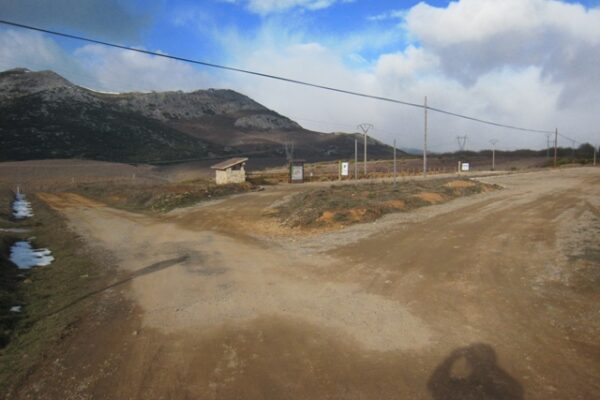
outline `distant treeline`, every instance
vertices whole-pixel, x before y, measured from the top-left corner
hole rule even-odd
[[[558,147],[557,152],[558,158],[563,160],[565,159],[583,161],[593,160],[594,154],[594,146],[589,143],[585,143],[576,148],[568,147]],[[501,150],[496,150],[496,157],[501,158],[517,158],[540,157],[548,156],[552,159],[554,156],[554,148],[540,150],[520,149],[511,151]],[[442,157],[483,157],[491,157],[492,153],[491,148],[479,151],[462,151],[442,153],[436,153],[437,156]]]

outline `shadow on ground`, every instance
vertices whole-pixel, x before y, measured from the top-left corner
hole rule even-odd
[[[128,282],[142,276],[154,273],[165,269],[188,260],[190,256],[185,255],[180,257],[158,262],[142,268],[130,274],[124,278],[107,286],[98,289],[79,297],[78,298],[31,323],[34,323],[40,320],[57,314],[65,310],[86,299]]]
[[[427,386],[434,400],[524,400],[524,391],[520,383],[497,365],[496,354],[492,347],[486,344],[479,343],[454,350],[435,370],[429,380]]]

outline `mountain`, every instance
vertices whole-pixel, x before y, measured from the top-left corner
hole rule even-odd
[[[423,149],[413,148],[404,148],[404,147],[400,149],[405,153],[410,155],[421,156],[423,155]]]
[[[52,71],[35,72],[20,68],[0,72],[0,136],[3,144],[0,150],[0,161],[55,158],[77,158],[124,162],[155,162],[224,157],[247,153],[255,157],[283,157],[285,143],[294,143],[294,157],[311,160],[353,157],[356,134],[322,133],[305,130],[297,123],[232,90],[201,90],[190,92],[163,92],[114,94],[97,92],[74,84]],[[372,158],[391,154],[391,148],[370,138],[369,153]]]

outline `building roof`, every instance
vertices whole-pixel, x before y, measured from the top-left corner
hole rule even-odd
[[[211,166],[212,169],[216,169],[223,170],[234,166],[245,162],[249,159],[247,158],[232,158],[227,160],[226,160],[219,163]]]

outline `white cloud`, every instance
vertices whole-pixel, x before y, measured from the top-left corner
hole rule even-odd
[[[556,83],[563,85],[560,101],[562,107],[579,106],[581,102],[600,101],[600,70],[592,65],[600,65],[600,8],[587,9],[580,5],[548,0],[463,0],[451,3],[447,8],[437,8],[421,3],[410,10],[405,19],[406,28],[422,47],[439,56],[443,71],[448,77],[459,80],[466,85],[474,84],[481,75],[507,67],[518,69],[533,66],[539,67],[543,76],[547,76]]]
[[[0,31],[0,71],[18,67],[26,67],[32,70],[53,70],[77,84],[97,90],[114,92],[141,91],[191,90],[205,88],[214,85],[219,85],[217,75],[210,75],[204,71],[200,71],[188,64],[159,57],[96,45],[86,45],[75,50],[71,53],[67,53],[52,40],[40,34],[13,30]]]
[[[564,132],[588,141],[599,140],[591,133],[600,121],[594,106],[600,102],[599,49],[596,45],[598,11],[554,1],[526,0],[499,2],[487,0],[463,0],[444,8],[435,8],[422,3],[407,12],[402,34],[415,38],[415,44],[393,53],[382,53],[369,65],[358,47],[353,49],[351,41],[337,46],[327,37],[312,38],[307,34],[295,37],[293,43],[282,39],[275,44],[261,37],[289,37],[284,28],[271,26],[256,37],[242,39],[237,45],[246,49],[233,60],[235,64],[279,75],[420,103],[426,94],[432,106],[507,124],[549,130],[558,127]],[[242,77],[232,77],[231,85],[271,107],[298,120],[310,129],[335,130],[335,123],[343,123],[349,130],[359,122],[370,121],[376,125],[376,135],[390,142],[395,135],[408,147],[421,146],[422,111],[405,107],[290,86],[286,84]],[[454,148],[456,134],[469,134],[475,146],[488,146],[491,138],[503,138],[501,146],[509,148],[544,146],[545,135],[506,130],[431,113],[432,140]],[[312,43],[311,52],[297,44]],[[346,65],[348,59],[361,61]]]
[[[407,12],[406,10],[391,10],[376,15],[368,16],[367,19],[369,21],[384,21],[388,20],[401,19],[405,17]]]
[[[427,94],[431,106],[508,124],[550,130],[557,126],[563,133],[588,141],[599,142],[598,134],[591,134],[600,123],[597,106],[600,102],[600,10],[548,0],[461,0],[441,9],[422,3],[407,11],[401,28],[356,32],[345,37],[321,35],[315,36],[300,27],[270,18],[263,21],[262,28],[254,35],[221,28],[211,33],[221,46],[230,65],[340,88],[421,103]],[[237,90],[312,129],[325,131],[340,130],[351,131],[360,122],[370,122],[375,125],[374,136],[390,143],[395,136],[403,147],[422,146],[423,110],[328,92],[252,76],[203,70],[179,62],[91,45],[76,50],[71,59],[52,41],[39,35],[9,37],[7,32],[0,32],[0,65],[5,68],[19,66],[54,69],[77,82],[102,90],[191,90],[208,87],[225,87]],[[544,147],[545,135],[500,129],[431,112],[430,117],[430,147],[439,150],[456,149],[455,136],[467,134],[470,138],[469,148],[487,147],[491,138],[501,139],[498,148]],[[414,39],[413,44],[382,53],[374,50],[388,47],[396,40],[401,43],[407,36]],[[310,1],[289,1],[278,4],[307,7]],[[89,77],[87,82],[76,75],[83,72]],[[276,2],[264,2],[265,10]]]
[[[421,77],[428,74],[435,73],[439,67],[439,59],[434,55],[420,48],[410,45],[404,51],[395,53],[385,54],[380,56],[375,67],[377,75],[382,77],[393,75],[397,78],[402,78],[402,82],[417,80]]]
[[[35,69],[39,66],[56,65],[60,64],[66,60],[61,49],[53,41],[46,38],[41,34],[35,33],[23,33],[10,29],[3,32],[0,36],[0,68],[7,69],[16,66],[28,65]]]
[[[24,67],[34,70],[43,70],[50,69],[62,75],[71,77],[83,83],[90,83],[94,78],[90,75],[59,46],[54,41],[39,33],[19,30],[7,29],[5,30],[0,30],[0,70],[3,70],[20,67]]]
[[[434,7],[422,2],[411,9],[406,15],[406,25],[409,31],[417,36],[424,45],[443,46],[473,42],[483,42],[503,34],[520,34],[522,40],[532,41],[553,32],[565,35],[571,39],[596,44],[600,42],[600,9],[587,9],[581,5],[552,0],[462,0],[457,2],[452,2],[445,8]]]
[[[349,3],[355,0],[222,0],[231,3],[244,3],[249,11],[261,15],[265,15],[282,12],[296,8],[310,10],[318,10],[327,8],[337,3]]]
[[[210,77],[206,72],[200,71],[189,64],[156,56],[116,49],[107,48],[99,45],[87,45],[76,50],[74,54],[78,62],[95,77],[96,83],[94,88],[102,90],[123,92],[128,91],[142,91],[195,90],[209,87],[215,81],[214,77]]]

